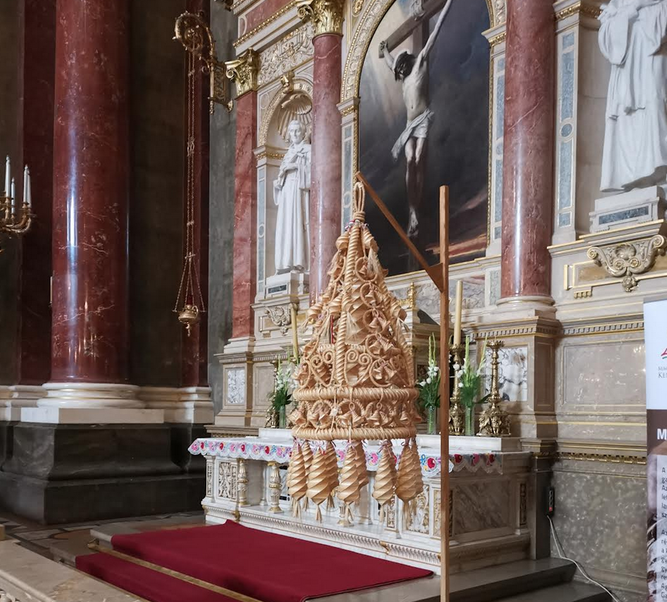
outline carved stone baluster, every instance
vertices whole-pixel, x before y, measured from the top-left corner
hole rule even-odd
[[[238,459],[238,475],[237,479],[238,485],[238,502],[239,506],[247,506],[248,504],[247,498],[248,482],[248,478],[247,473],[246,464],[244,459]]]
[[[270,503],[269,512],[274,513],[281,513],[283,512],[280,506],[281,485],[280,472],[278,463],[273,461],[268,463],[269,469],[269,475]]]

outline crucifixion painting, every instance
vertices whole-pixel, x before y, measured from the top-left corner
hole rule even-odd
[[[453,0],[448,0],[439,15],[432,33],[428,34],[430,14],[422,9],[415,14],[419,15],[413,23],[407,22],[392,35],[390,39],[381,41],[379,47],[380,56],[393,74],[396,81],[401,83],[403,98],[407,113],[407,125],[391,149],[392,157],[396,162],[403,152],[406,160],[406,174],[405,178],[409,209],[408,235],[413,238],[417,236],[419,228],[419,213],[424,192],[424,182],[426,175],[427,148],[426,144],[430,127],[435,115],[430,105],[429,82],[429,54],[432,50]],[[428,38],[417,56],[404,48],[392,55],[392,51],[408,37],[412,37],[413,48],[418,48],[421,39]]]
[[[487,0],[394,0],[375,30],[366,53],[359,82],[358,167],[418,248],[429,261],[437,264],[439,249],[438,214],[439,187],[445,183],[450,187],[451,253],[452,261],[466,261],[480,256],[486,247],[489,169],[490,46],[483,34],[490,26]],[[391,275],[411,272],[419,268],[393,230],[372,207],[367,207],[369,223],[373,223],[382,261]]]

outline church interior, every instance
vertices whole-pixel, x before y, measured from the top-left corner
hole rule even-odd
[[[667,0],[335,0],[0,0],[0,511],[0,602],[303,602],[667,602]]]

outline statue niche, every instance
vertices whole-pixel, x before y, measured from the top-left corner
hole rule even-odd
[[[306,128],[300,121],[294,120],[289,123],[288,130],[289,148],[282,161],[277,178],[273,183],[274,201],[278,208],[275,241],[275,274],[283,274],[291,271],[304,272],[308,270],[309,253],[308,236],[308,212],[310,193],[311,155],[311,146],[306,140]]]
[[[276,211],[273,251],[273,265],[267,265],[267,271],[274,274],[268,277],[266,283],[267,294],[290,294],[306,291],[308,286],[309,254],[309,210],[311,175],[311,147],[309,139],[312,105],[311,97],[301,89],[295,89],[293,74],[283,76],[279,102],[272,117],[269,137],[276,141],[276,147],[288,145],[280,164],[277,175],[272,181],[267,178],[267,188],[271,188]]]

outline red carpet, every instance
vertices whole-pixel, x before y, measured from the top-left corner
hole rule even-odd
[[[300,602],[308,598],[315,598],[387,585],[429,576],[431,572],[329,546],[248,528],[228,521],[223,525],[113,536],[112,541],[114,549],[129,555],[266,602]],[[167,598],[148,598],[160,602],[167,602]],[[187,597],[180,600],[201,600]]]
[[[90,575],[152,602],[235,602],[233,599],[207,590],[180,580],[103,553],[76,557],[76,568]]]

